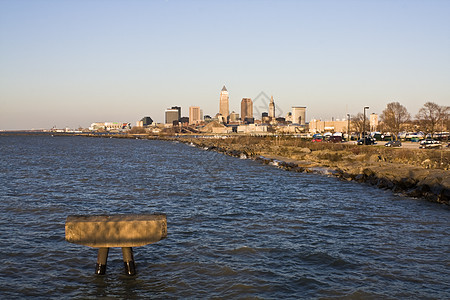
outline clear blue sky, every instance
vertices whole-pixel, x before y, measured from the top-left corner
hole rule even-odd
[[[283,117],[293,106],[307,106],[307,121],[313,118],[327,120],[361,112],[364,106],[370,106],[369,112],[381,113],[388,102],[399,101],[414,115],[427,100],[450,106],[450,0],[399,1],[176,1],[122,1],[100,0],[82,1],[0,0],[0,129],[18,129],[89,126],[93,122],[110,121],[135,122],[147,115],[159,122],[164,122],[164,111],[168,106],[180,105],[184,116],[188,116],[188,106],[200,106],[206,114],[215,115],[219,109],[219,93],[225,83],[230,95],[230,109],[240,113],[240,102],[243,97],[255,98],[260,92],[272,95]],[[255,112],[265,111],[263,102],[260,98],[255,105]]]

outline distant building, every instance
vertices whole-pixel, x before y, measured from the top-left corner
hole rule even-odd
[[[173,106],[172,108],[171,106],[171,109],[175,109],[178,110],[178,114],[180,119],[181,117],[181,107],[177,106]]]
[[[228,120],[227,119],[227,118],[220,114],[218,114],[217,113],[216,118],[219,123],[226,124]]]
[[[182,117],[179,119],[179,123],[181,123],[181,125],[185,126],[189,125],[189,121],[190,121],[189,117]]]
[[[286,117],[284,119],[286,120],[286,124],[287,123],[291,122],[292,124],[292,113],[289,111],[286,115]]]
[[[275,128],[276,132],[280,133],[289,134],[296,134],[303,133],[306,131],[306,127],[302,125],[294,124],[278,124]]]
[[[225,119],[225,121],[228,117],[229,115],[229,95],[225,85],[224,85],[221,91],[220,96],[220,101],[219,114],[221,114]]]
[[[374,132],[378,130],[378,123],[379,125],[378,119],[378,115],[374,113],[372,113],[369,118],[370,130],[372,132]]]
[[[146,117],[142,118],[139,122],[138,120],[137,125],[139,127],[146,127],[152,125],[153,121],[151,117]]]
[[[270,118],[268,113],[267,112],[263,112],[261,118],[261,122],[264,123],[270,123],[270,122],[272,118]]]
[[[243,98],[241,102],[241,118],[244,122],[246,120],[253,119],[253,103],[251,99],[249,98]]]
[[[237,132],[239,133],[243,133],[250,134],[267,133],[268,131],[268,126],[266,125],[248,124],[250,125],[239,125],[237,128]]]
[[[347,132],[348,126],[348,120],[323,121],[314,119],[312,119],[309,123],[309,132],[314,133],[335,132]]]
[[[269,105],[269,112],[268,116],[271,118],[275,118],[275,104],[273,98],[273,96],[271,96],[271,99]]]
[[[202,112],[200,108],[201,107],[191,106],[189,109],[189,123],[190,125],[194,125],[199,123],[202,122]]]
[[[255,123],[255,119],[252,117],[248,117],[244,118],[243,122],[246,124],[253,124]]]
[[[305,121],[306,113],[306,107],[294,106],[296,107],[292,107],[292,124],[306,125],[306,119]]]
[[[234,111],[230,114],[229,118],[230,122],[238,122],[239,120],[239,114],[234,112]]]
[[[173,124],[174,121],[179,121],[181,117],[181,107],[174,106],[174,107],[165,110],[165,123],[168,124]]]
[[[92,131],[96,130],[105,129],[105,123],[103,122],[94,122],[93,124],[92,122],[89,128],[89,130],[93,130]]]
[[[94,122],[96,123],[92,123],[88,130],[99,130],[114,131],[118,131],[131,129],[131,123],[125,122],[126,123],[120,122]]]

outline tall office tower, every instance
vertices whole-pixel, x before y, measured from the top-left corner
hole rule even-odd
[[[273,98],[273,96],[271,96],[271,99],[269,105],[269,117],[271,118],[275,118],[275,106]]]
[[[171,109],[175,109],[178,110],[178,117],[180,120],[181,116],[181,107],[176,106],[172,106],[174,107],[171,107]]]
[[[228,92],[225,86],[226,85],[224,85],[221,91],[220,96],[220,103],[219,112],[225,119],[226,120],[228,118],[229,114],[229,97]]]
[[[241,102],[241,120],[245,121],[247,119],[253,118],[253,103],[251,99],[249,98],[243,98]]]
[[[189,124],[196,124],[201,122],[202,120],[201,112],[200,107],[191,106],[189,109]]]
[[[306,107],[292,107],[292,122],[293,124],[306,125],[305,119],[306,113]]]
[[[181,107],[178,107],[176,106],[165,110],[165,123],[168,124],[173,124],[173,121],[179,121],[181,117]]]

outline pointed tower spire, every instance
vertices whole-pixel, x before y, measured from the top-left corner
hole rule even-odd
[[[222,89],[222,91],[227,91],[226,86],[225,88],[225,84]]]

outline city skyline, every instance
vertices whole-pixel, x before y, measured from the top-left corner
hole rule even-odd
[[[164,123],[166,109],[175,105],[183,108],[183,116],[188,116],[189,106],[199,106],[205,115],[213,116],[219,112],[218,92],[224,84],[229,92],[229,112],[240,112],[240,99],[251,98],[254,103],[254,115],[267,112],[271,94],[275,99],[277,116],[284,116],[295,106],[307,106],[306,121],[339,119],[362,112],[365,105],[370,107],[368,113],[381,113],[388,103],[398,101],[414,116],[428,100],[441,105],[450,105],[450,39],[449,1],[363,1],[233,1],[225,2],[179,1],[88,1],[4,1],[0,2],[0,105],[0,130],[64,127],[88,127],[92,122],[115,121],[134,123],[145,116],[151,116],[155,122]],[[263,101],[257,98],[263,91],[270,98]],[[217,15],[227,16],[225,21]]]

